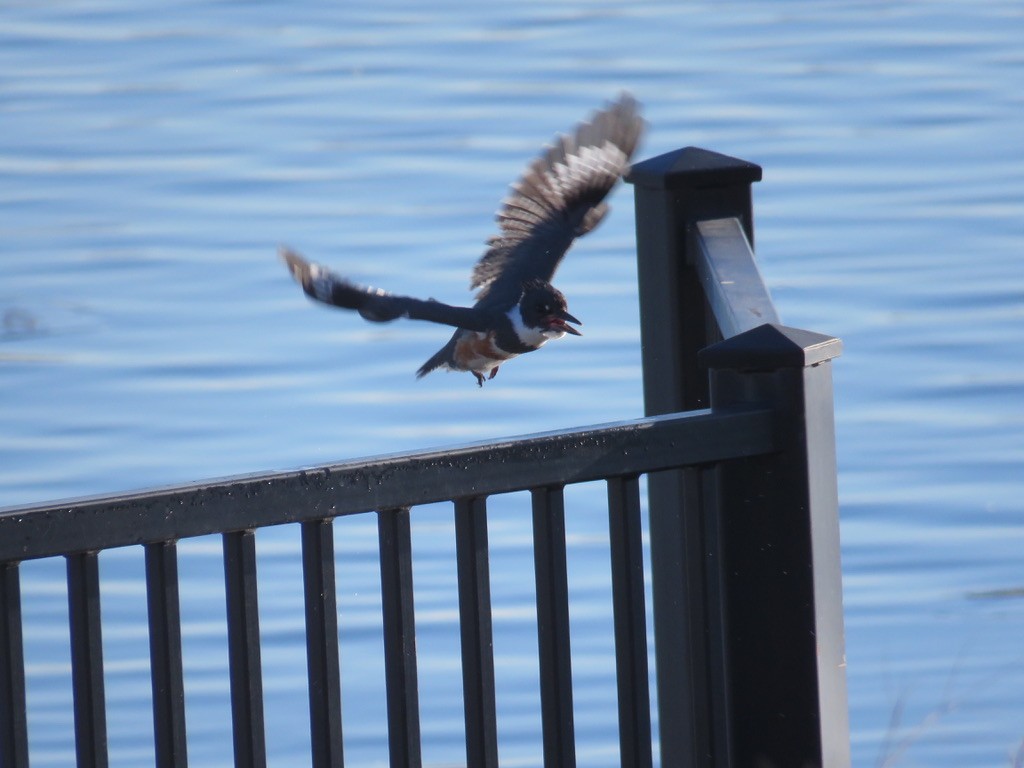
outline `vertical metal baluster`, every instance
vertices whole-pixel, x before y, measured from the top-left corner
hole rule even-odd
[[[306,521],[301,524],[305,605],[308,681],[310,710],[312,759],[313,768],[343,768],[343,755],[341,700],[341,685],[334,550],[334,532],[332,519]]]
[[[179,594],[176,544],[172,541],[147,544],[145,548],[154,727],[156,765],[160,768],[184,768],[187,764],[186,734]]]
[[[28,761],[25,680],[21,610],[19,564],[15,562],[0,563],[0,764],[6,768],[28,768]]]
[[[378,517],[381,575],[385,663],[391,768],[421,768],[421,753],[414,611],[410,521],[408,508],[381,510]]]
[[[620,752],[622,768],[651,768],[652,753],[648,659],[639,486],[638,477],[609,478],[608,489],[612,580],[619,715]]]
[[[456,540],[466,737],[467,765],[477,768],[498,768],[494,663],[486,508],[485,498],[456,499],[455,507]]]
[[[92,552],[67,555],[67,570],[76,749],[78,768],[106,768],[108,760],[102,649],[100,596],[97,553]]]
[[[538,624],[540,680],[544,750],[545,768],[575,768],[575,745],[565,535],[564,502],[561,486],[532,489],[533,522]]]
[[[266,768],[264,721],[254,532],[240,531],[223,534],[233,732],[235,764],[247,768]]]

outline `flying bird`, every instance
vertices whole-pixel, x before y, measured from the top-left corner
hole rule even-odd
[[[496,215],[500,231],[487,241],[487,249],[473,269],[469,288],[477,290],[475,305],[466,307],[392,294],[375,288],[358,285],[284,247],[280,253],[292,275],[310,298],[329,305],[357,311],[366,321],[387,322],[402,318],[428,321],[456,327],[450,340],[417,370],[418,378],[438,368],[473,373],[479,386],[493,378],[504,361],[537,349],[551,339],[582,334],[573,326],[583,324],[568,312],[565,296],[549,282],[573,241],[593,230],[609,211],[605,197],[626,171],[644,127],[636,100],[624,93],[575,129],[574,134],[558,136],[515,182]]]

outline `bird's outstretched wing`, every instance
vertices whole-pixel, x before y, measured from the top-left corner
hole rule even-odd
[[[637,102],[631,95],[625,93],[576,129],[573,136],[562,136],[528,167],[522,177],[514,184],[497,215],[501,233],[490,238],[487,251],[474,268],[470,288],[478,289],[477,300],[515,301],[523,283],[533,279],[550,281],[562,258],[574,239],[592,230],[608,212],[604,198],[627,169],[643,129]]]
[[[308,261],[293,251],[283,247],[280,253],[294,279],[298,282],[309,297],[326,304],[356,311],[367,320],[375,322],[387,322],[402,318],[429,321],[474,331],[486,331],[489,327],[487,310],[449,305],[431,299],[427,300],[393,295],[378,289],[357,285],[333,273],[324,267]]]

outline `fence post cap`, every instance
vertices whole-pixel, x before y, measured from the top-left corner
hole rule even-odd
[[[843,345],[840,339],[822,334],[772,323],[762,325],[701,350],[698,354],[699,362],[705,367],[713,369],[761,370],[813,366],[839,356]]]
[[[691,146],[669,152],[634,164],[624,178],[626,182],[647,188],[662,189],[721,187],[752,183],[762,179],[762,169],[759,165],[705,149]]]

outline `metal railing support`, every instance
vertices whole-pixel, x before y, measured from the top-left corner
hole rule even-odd
[[[698,269],[698,221],[737,218],[750,247],[754,244],[751,184],[761,179],[762,169],[754,164],[699,148],[687,147],[634,164],[626,178],[635,188],[641,333],[643,344],[644,389],[646,413],[652,415],[706,408],[708,404],[707,376],[695,358],[700,349],[721,338],[714,318],[710,315]]]
[[[545,768],[575,768],[576,764],[571,658],[564,497],[561,485],[532,489],[533,529],[537,606],[538,641],[544,761]]]
[[[486,499],[481,497],[466,497],[455,500],[455,525],[462,661],[464,713],[465,719],[467,764],[479,768],[498,768],[498,748],[495,681]]]
[[[0,564],[0,766],[7,768],[28,768],[28,744],[26,714],[26,698],[19,565],[16,561]]]
[[[255,536],[251,529],[222,534],[224,558],[225,587],[234,754],[236,766],[266,768],[265,731],[259,622]]]
[[[634,476],[610,478],[607,482],[612,578],[613,616],[615,631],[616,669],[619,715],[620,764],[625,768],[649,768],[653,765],[646,613],[644,586],[641,504],[638,478]]]
[[[625,180],[635,186],[637,243],[645,412],[652,415],[706,408],[709,404],[707,372],[698,365],[697,352],[721,336],[705,295],[698,268],[698,221],[733,218],[740,222],[748,244],[754,243],[750,185],[761,178],[761,168],[754,164],[690,146],[635,164]],[[698,514],[686,514],[703,506],[706,470],[697,468],[651,474],[648,481],[654,626],[661,758],[662,765],[689,768],[724,765],[716,754],[722,740],[713,736],[712,698],[715,686],[708,657],[706,596],[708,592],[703,565],[705,537]]]
[[[76,750],[77,768],[107,768],[108,754],[101,626],[101,614],[98,557],[96,552],[85,552],[66,556],[67,573]]]
[[[408,507],[381,510],[378,514],[378,528],[380,551],[385,672],[390,761],[391,768],[418,768],[422,765],[419,711],[410,515]]]
[[[772,404],[783,425],[780,450],[763,456],[720,462],[716,471],[713,498],[703,507],[705,529],[717,536],[719,557],[709,565],[708,583],[716,584],[722,619],[712,623],[712,640],[725,684],[716,715],[725,715],[718,727],[728,733],[728,755],[714,765],[849,768],[850,762],[841,580],[831,360],[841,352],[839,339],[773,324],[764,325],[706,349],[699,357],[710,370],[712,409],[748,403]]]
[[[185,768],[187,764],[187,747],[180,616],[179,586],[176,542],[153,542],[145,546],[145,557],[150,653],[156,768]]]
[[[333,519],[305,521],[301,525],[308,687],[310,712],[312,764],[314,768],[342,768],[344,763],[343,754],[340,666]]]

